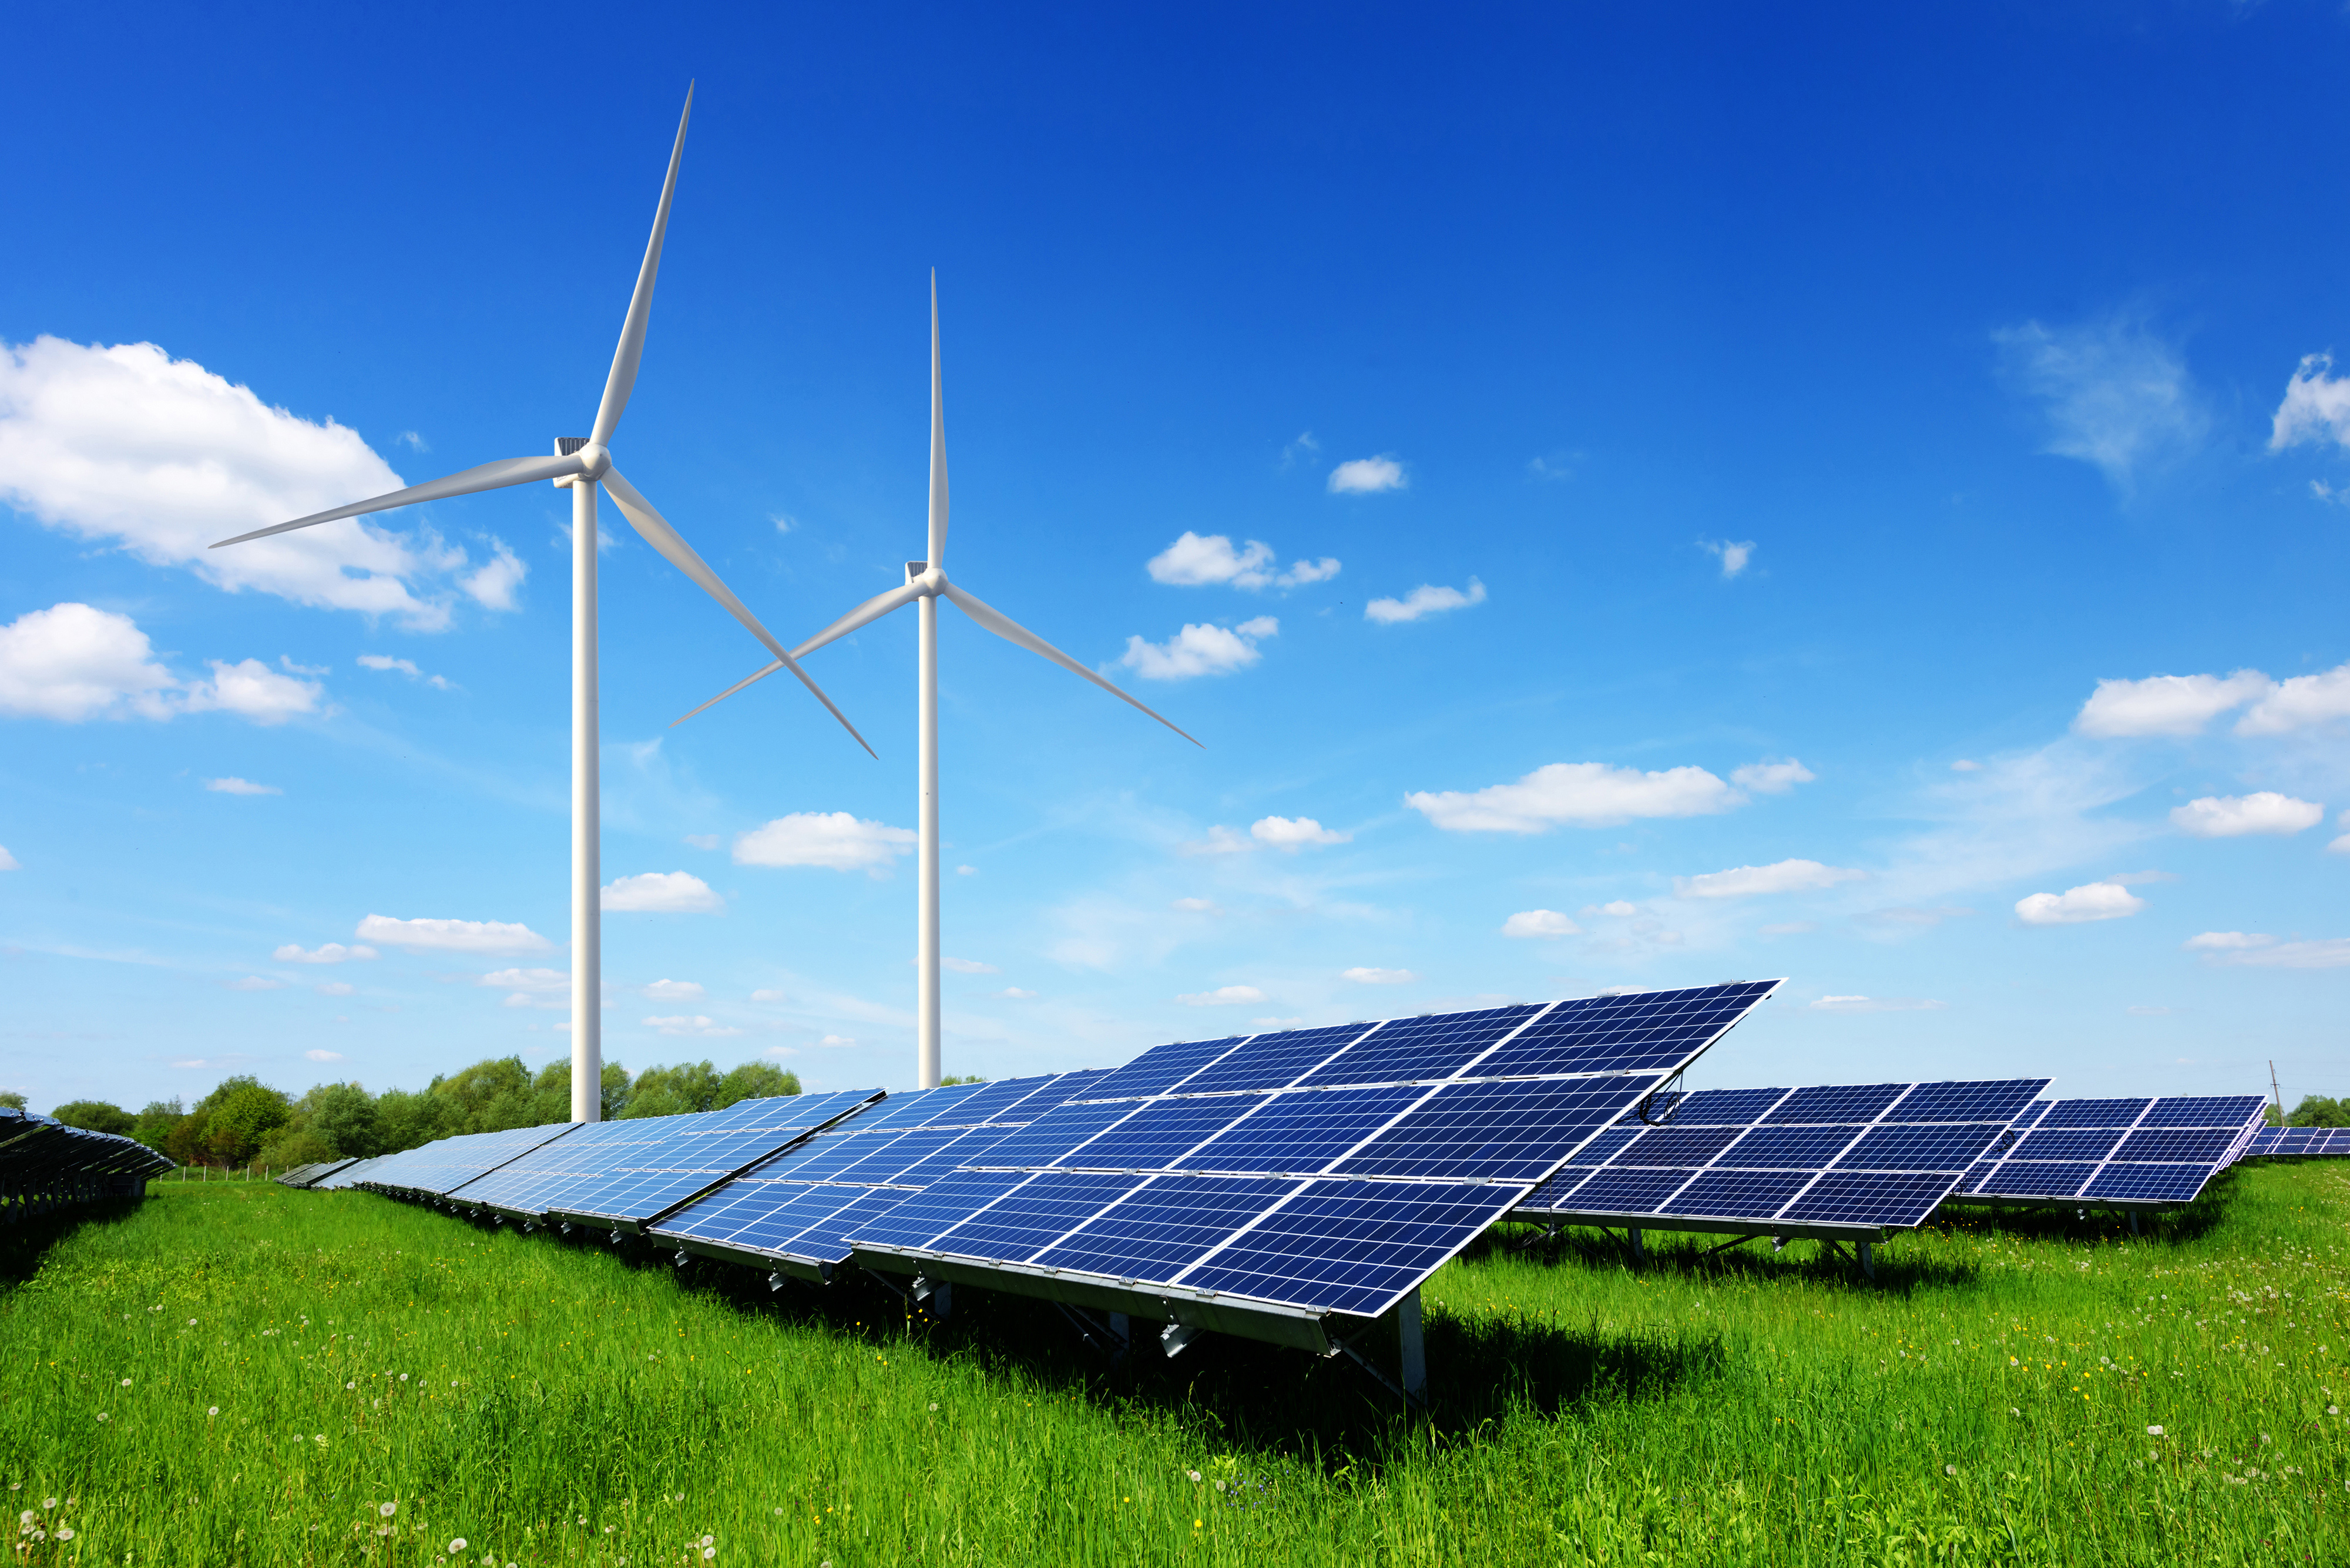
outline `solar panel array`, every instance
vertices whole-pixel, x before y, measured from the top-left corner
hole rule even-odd
[[[1220,1325],[1261,1306],[1285,1314],[1379,1315],[1513,1205],[1577,1147],[1686,1065],[1776,987],[1759,981],[1159,1046],[867,1223],[854,1238],[858,1261],[909,1271],[976,1272],[999,1287],[1048,1294],[1079,1284],[1097,1303],[1118,1298],[1168,1311],[1213,1301]]]
[[[377,1189],[413,1197],[440,1198],[545,1143],[572,1134],[580,1124],[560,1123],[452,1137],[380,1158],[364,1178],[365,1184]]]
[[[2023,1109],[2004,1136],[1969,1173],[1953,1198],[1957,1201],[2171,1205],[2191,1201],[2216,1173],[2233,1162],[2260,1132],[2266,1102],[2259,1096],[2075,1099],[2038,1102]]]
[[[146,1179],[175,1168],[173,1161],[131,1138],[66,1126],[53,1118],[0,1106],[0,1220],[10,1221],[69,1202],[89,1201],[108,1196],[142,1196]]]
[[[1685,1230],[1744,1230],[1783,1234],[1880,1233],[1884,1229],[1914,1227],[1927,1218],[2049,1080],[2016,1079],[1698,1091],[1637,1110],[1607,1129],[1517,1207],[1520,1216],[1562,1221]]]
[[[2350,1127],[2263,1127],[2256,1129],[2240,1158],[2309,1158],[2350,1157]]]

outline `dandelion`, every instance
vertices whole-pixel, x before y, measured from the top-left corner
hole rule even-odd
[[[1201,1479],[1201,1472],[1195,1469],[1187,1472],[1190,1480],[1197,1484]]]
[[[129,1377],[125,1377],[120,1380],[120,1386],[127,1387],[132,1386],[132,1379]]]
[[[448,1551],[452,1555],[463,1550],[467,1543],[463,1537],[452,1539]]]
[[[219,1413],[219,1407],[213,1406],[208,1408],[208,1417],[217,1417]]]
[[[2147,1435],[2154,1437],[2161,1437],[2165,1435],[2165,1427],[2158,1425],[2149,1425],[2147,1428]]]
[[[409,1380],[409,1374],[403,1373],[400,1375],[399,1381],[405,1381]]]
[[[109,1415],[105,1412],[98,1412],[96,1417],[99,1422],[103,1423],[109,1419]]]
[[[711,1547],[714,1542],[714,1535],[706,1534],[701,1538],[698,1544],[705,1548]]]
[[[347,1390],[354,1390],[356,1386],[354,1381],[347,1381],[345,1386]]]
[[[192,1317],[187,1320],[189,1327],[196,1325],[198,1320]]]
[[[930,1403],[929,1407],[931,1411],[935,1412],[939,1407],[938,1403],[934,1401]]]
[[[44,1509],[55,1509],[57,1505],[57,1499],[54,1497],[45,1499]]]
[[[75,1532],[70,1527],[60,1527],[56,1533],[57,1537],[59,1541],[69,1541],[74,1538]]]
[[[2339,1405],[2329,1405],[2326,1408],[2326,1414],[2330,1416],[2338,1416],[2340,1412]]]
[[[1953,1463],[1946,1463],[1943,1469],[1945,1476],[1955,1476],[1958,1472],[1958,1467]]]
[[[21,1511],[19,1517],[21,1524],[29,1524],[36,1517],[34,1511],[28,1509]]]
[[[386,1501],[380,1504],[378,1511],[380,1516],[388,1519],[393,1516],[396,1511],[396,1503],[392,1501]]]
[[[714,1547],[705,1546],[702,1552],[702,1556],[704,1561],[714,1559],[716,1552]]]

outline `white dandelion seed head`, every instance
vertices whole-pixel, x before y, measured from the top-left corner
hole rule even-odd
[[[388,1501],[380,1504],[378,1511],[381,1517],[390,1518],[393,1516],[396,1511],[396,1502]]]
[[[713,1560],[716,1554],[714,1546],[705,1546],[702,1552],[702,1556],[704,1561]]]
[[[60,1527],[56,1533],[58,1541],[69,1541],[73,1539],[75,1532],[70,1527]]]
[[[452,1539],[448,1551],[452,1554],[463,1550],[468,1542],[462,1537]]]
[[[132,1379],[129,1377],[125,1377],[120,1380],[120,1386],[127,1387],[132,1386]]]
[[[57,1507],[58,1500],[53,1496],[45,1500],[44,1509],[53,1509]]]
[[[2154,1437],[2161,1437],[2165,1435],[2165,1428],[2161,1425],[2157,1424],[2147,1426],[2147,1435]]]
[[[216,1417],[220,1412],[220,1407],[214,1406],[208,1408],[208,1416],[213,1417]]]
[[[1187,1472],[1189,1480],[1196,1483],[1201,1480],[1201,1472],[1195,1469]]]
[[[714,1542],[714,1535],[705,1534],[700,1540],[698,1544],[706,1548],[712,1546]]]

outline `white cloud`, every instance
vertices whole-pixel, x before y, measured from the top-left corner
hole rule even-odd
[[[1746,568],[1757,545],[1752,540],[1743,542],[1700,540],[1699,545],[1720,560],[1722,577],[1726,580],[1735,578]]]
[[[342,1054],[322,1049],[312,1049],[305,1052],[306,1060],[322,1063],[342,1061],[346,1059]]]
[[[348,996],[355,993],[356,987],[349,982],[340,981],[330,981],[318,984],[313,988],[318,994],[335,997]]]
[[[1275,558],[1271,545],[1260,541],[1248,541],[1244,549],[1236,552],[1229,536],[1220,535],[1202,536],[1187,530],[1171,545],[1146,564],[1153,581],[1174,586],[1198,586],[1229,584],[1250,588],[1262,588],[1273,580],[1269,569]]]
[[[370,914],[360,920],[355,933],[362,940],[406,950],[492,953],[524,953],[548,950],[552,944],[521,923],[425,918],[412,920]]]
[[[567,993],[571,979],[567,972],[546,968],[510,968],[484,974],[474,983],[479,986],[536,994]]]
[[[243,992],[255,992],[272,991],[285,988],[286,982],[273,978],[252,976],[227,983],[227,989]]]
[[[2350,717],[2350,662],[2317,674],[2288,678],[2256,703],[2236,727],[2238,734],[2255,735],[2281,733]]]
[[[2145,901],[2115,882],[2098,881],[2068,889],[2064,894],[2037,893],[2019,900],[2014,907],[2017,917],[2025,924],[2046,925],[2088,922],[2132,916],[2147,908]]]
[[[619,877],[601,889],[601,908],[609,911],[705,912],[723,908],[723,900],[701,878],[682,870],[667,873],[647,873]]]
[[[1747,764],[1733,769],[1730,779],[1736,787],[1756,794],[1777,794],[1788,793],[1797,784],[1814,782],[1816,776],[1797,760],[1790,758]]]
[[[1175,999],[1180,1003],[1195,1006],[1232,1005],[1263,1002],[1268,1000],[1266,994],[1256,987],[1245,985],[1228,985],[1212,991],[1178,995]]]
[[[1676,891],[1683,898],[1721,898],[1816,889],[1866,878],[1867,873],[1857,869],[1835,867],[1809,859],[1790,859],[1762,867],[1746,866],[1718,872],[1675,878]]]
[[[654,1028],[663,1035],[715,1038],[734,1036],[744,1033],[741,1028],[718,1024],[710,1017],[698,1015],[647,1017],[641,1021],[644,1025]]]
[[[1174,899],[1170,908],[1178,912],[1205,914],[1222,914],[1220,907],[1209,899],[1202,898],[1189,897]]]
[[[1315,819],[1301,817],[1294,819],[1270,815],[1253,823],[1250,831],[1252,837],[1263,845],[1292,852],[1305,846],[1334,845],[1351,841],[1351,834],[1325,828]]]
[[[2350,833],[2345,833],[2331,841],[2326,847],[2329,853],[2350,854]],[[4,849],[0,849],[0,869],[15,868]]]
[[[965,877],[975,876],[979,874],[979,868],[972,865],[965,864],[955,867],[956,875]]]
[[[402,672],[413,680],[421,680],[427,684],[442,690],[453,690],[452,684],[440,674],[426,676],[411,659],[375,654],[362,654],[355,660],[362,667],[372,670]]]
[[[2292,969],[2328,969],[2350,967],[2350,938],[2292,941],[2239,950],[2207,952],[2206,961],[2222,966]]]
[[[493,539],[494,557],[476,569],[457,578],[460,586],[467,595],[488,610],[505,611],[517,607],[518,591],[527,574],[527,566],[502,540]]]
[[[1604,916],[1617,918],[1629,918],[1638,913],[1638,906],[1628,900],[1617,899],[1606,904],[1586,906],[1580,912],[1586,917]]]
[[[1303,432],[1283,449],[1279,467],[1285,472],[1300,461],[1309,462],[1315,460],[1320,450],[1319,444],[1310,431]]]
[[[281,787],[256,784],[234,775],[204,780],[204,786],[207,791],[245,796],[281,795],[285,793]]]
[[[1824,995],[1807,1005],[1809,1010],[1849,1013],[1945,1010],[1949,1004],[1941,1001],[1908,998],[1873,998],[1862,995]]]
[[[1371,967],[1353,967],[1341,971],[1341,978],[1356,983],[1376,985],[1399,984],[1414,982],[1421,979],[1419,974],[1409,970]]]
[[[1174,680],[1206,675],[1226,675],[1247,668],[1259,660],[1258,640],[1278,634],[1278,621],[1273,617],[1258,617],[1228,629],[1211,624],[1187,624],[1163,645],[1152,644],[1139,635],[1130,635],[1127,649],[1118,662],[1148,680]]]
[[[2170,821],[2182,831],[2200,837],[2225,837],[2261,834],[2289,836],[2318,825],[2324,818],[2324,805],[2265,790],[2240,797],[2200,797],[2169,812]]]
[[[0,871],[21,869],[21,864],[7,850],[4,846],[0,846]]]
[[[254,658],[232,665],[218,659],[207,660],[214,675],[188,684],[180,702],[190,712],[218,711],[234,712],[255,723],[269,727],[319,710],[324,689],[317,682],[277,672]]]
[[[1333,493],[1374,493],[1407,488],[1408,480],[1401,462],[1389,454],[1341,462],[1332,472],[1327,482],[1327,490]]]
[[[642,988],[642,994],[650,1000],[671,1002],[691,1002],[701,1001],[705,995],[705,988],[698,982],[674,981],[664,978],[650,983]]]
[[[1190,856],[1248,853],[1258,846],[1233,828],[1221,825],[1211,826],[1204,839],[1185,842],[1178,846],[1178,853]]]
[[[2276,939],[2265,934],[2233,931],[2210,931],[2189,938],[2182,945],[2187,950],[2220,951],[2239,950],[2272,946]]]
[[[827,1047],[836,1048],[855,1046],[858,1043],[857,1038],[833,1033],[826,1033],[816,1044],[820,1047]]]
[[[1596,763],[1546,764],[1515,782],[1471,792],[1409,793],[1404,804],[1422,813],[1438,828],[1449,831],[1484,831],[1539,834],[1561,825],[1592,827],[1616,826],[1634,819],[1681,817],[1722,813],[1744,803],[1744,797],[1718,776],[1692,765],[1649,773]]]
[[[1579,934],[1582,929],[1565,914],[1545,909],[1538,909],[1511,914],[1501,929],[1506,937],[1526,939],[1553,939]]]
[[[1336,578],[1342,569],[1340,561],[1336,557],[1325,556],[1316,561],[1299,559],[1274,578],[1274,586],[1284,588],[1302,587]]]
[[[2137,315],[2120,312],[2101,321],[2053,329],[2034,321],[1992,334],[2022,389],[2042,404],[2051,431],[2044,451],[2095,464],[2116,489],[2127,493],[2139,468],[2190,449],[2200,441],[2210,422],[2182,358]]]
[[[1471,576],[1466,591],[1436,585],[1419,585],[1402,599],[1382,597],[1370,600],[1366,607],[1366,618],[1383,625],[1412,622],[1431,614],[1471,607],[1484,602],[1488,595],[1481,580]]]
[[[297,944],[286,944],[274,950],[272,956],[274,961],[311,964],[336,964],[351,961],[371,961],[380,956],[374,948],[364,945],[349,946],[329,941],[314,950],[305,950]]]
[[[760,989],[754,992],[751,998],[754,1002],[772,1003],[785,1003],[790,1000],[784,991],[774,989]]]
[[[964,974],[994,974],[1002,972],[997,966],[981,961],[951,957],[941,957],[941,963],[943,968],[953,972]]]
[[[847,812],[788,814],[736,837],[732,855],[736,864],[773,867],[814,867],[845,871],[861,869],[878,877],[892,865],[896,857],[911,852],[918,841],[913,830],[889,826],[875,820],[857,818]]]
[[[1014,986],[1005,988],[997,994],[1011,1000],[1033,1000],[1039,994],[1035,991]]]
[[[129,617],[68,601],[47,609],[29,611],[0,629],[0,713],[77,722],[95,716],[170,718],[180,680],[152,659],[149,639]]]
[[[348,427],[302,420],[190,361],[172,359],[156,345],[84,346],[45,336],[21,348],[0,347],[0,498],[52,529],[121,548],[153,565],[186,566],[224,590],[268,592],[305,605],[396,617],[422,630],[447,625],[451,596],[442,583],[470,565],[465,555],[421,525],[408,533],[348,519],[215,551],[207,547],[223,538],[402,487],[401,477]]]
[[[2269,678],[2256,670],[2241,670],[2224,679],[2207,674],[2182,676],[2160,675],[2138,680],[2102,679],[2074,721],[2074,728],[2081,733],[2103,737],[2161,735],[2180,736],[2197,733],[2215,715],[2256,700],[2273,689]]]
[[[2350,378],[2335,378],[2329,375],[2334,361],[2329,354],[2319,353],[2303,356],[2274,415],[2270,449],[2273,452],[2304,441],[2322,442],[2329,438],[2338,445],[2350,446]]]
[[[404,444],[420,452],[430,452],[430,443],[417,431],[411,430],[401,431],[392,439],[396,444]]]

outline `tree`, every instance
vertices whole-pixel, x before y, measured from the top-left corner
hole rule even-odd
[[[2350,1127],[2350,1101],[2306,1095],[2286,1119],[2286,1125],[2294,1127]]]
[[[165,1152],[183,1163],[243,1164],[256,1155],[271,1133],[293,1120],[293,1109],[286,1096],[249,1075],[237,1075],[225,1079],[174,1126],[164,1140]]]
[[[110,1103],[92,1100],[78,1100],[59,1106],[50,1114],[59,1122],[77,1128],[127,1137],[134,1133],[138,1125],[137,1120],[120,1107]]]
[[[8,1090],[0,1090],[0,1106],[21,1112],[26,1111],[26,1097],[19,1092]]]
[[[132,1136],[150,1147],[163,1150],[164,1141],[186,1113],[182,1101],[176,1096],[169,1100],[150,1101],[139,1113]]]
[[[376,1101],[359,1083],[323,1085],[304,1098],[307,1124],[328,1149],[330,1158],[369,1158],[384,1152],[381,1119]]]
[[[754,1061],[743,1064],[729,1071],[721,1081],[719,1092],[711,1108],[722,1109],[743,1100],[797,1096],[803,1091],[796,1075],[768,1063]]]
[[[533,1085],[534,1107],[530,1126],[568,1121],[571,1114],[569,1060],[562,1059],[549,1064],[540,1071]],[[629,1097],[630,1081],[625,1066],[607,1060],[601,1070],[600,1120],[617,1119],[623,1115]]]
[[[703,1112],[714,1107],[723,1080],[712,1063],[706,1060],[697,1064],[681,1064],[674,1067],[656,1066],[646,1070],[633,1082],[628,1105],[620,1114],[622,1119]]]
[[[487,1059],[448,1077],[435,1077],[427,1091],[456,1108],[454,1131],[465,1133],[497,1131],[535,1125],[531,1076],[518,1056]]]
[[[941,1078],[940,1086],[949,1086],[982,1084],[989,1081],[982,1075],[948,1075]]]

